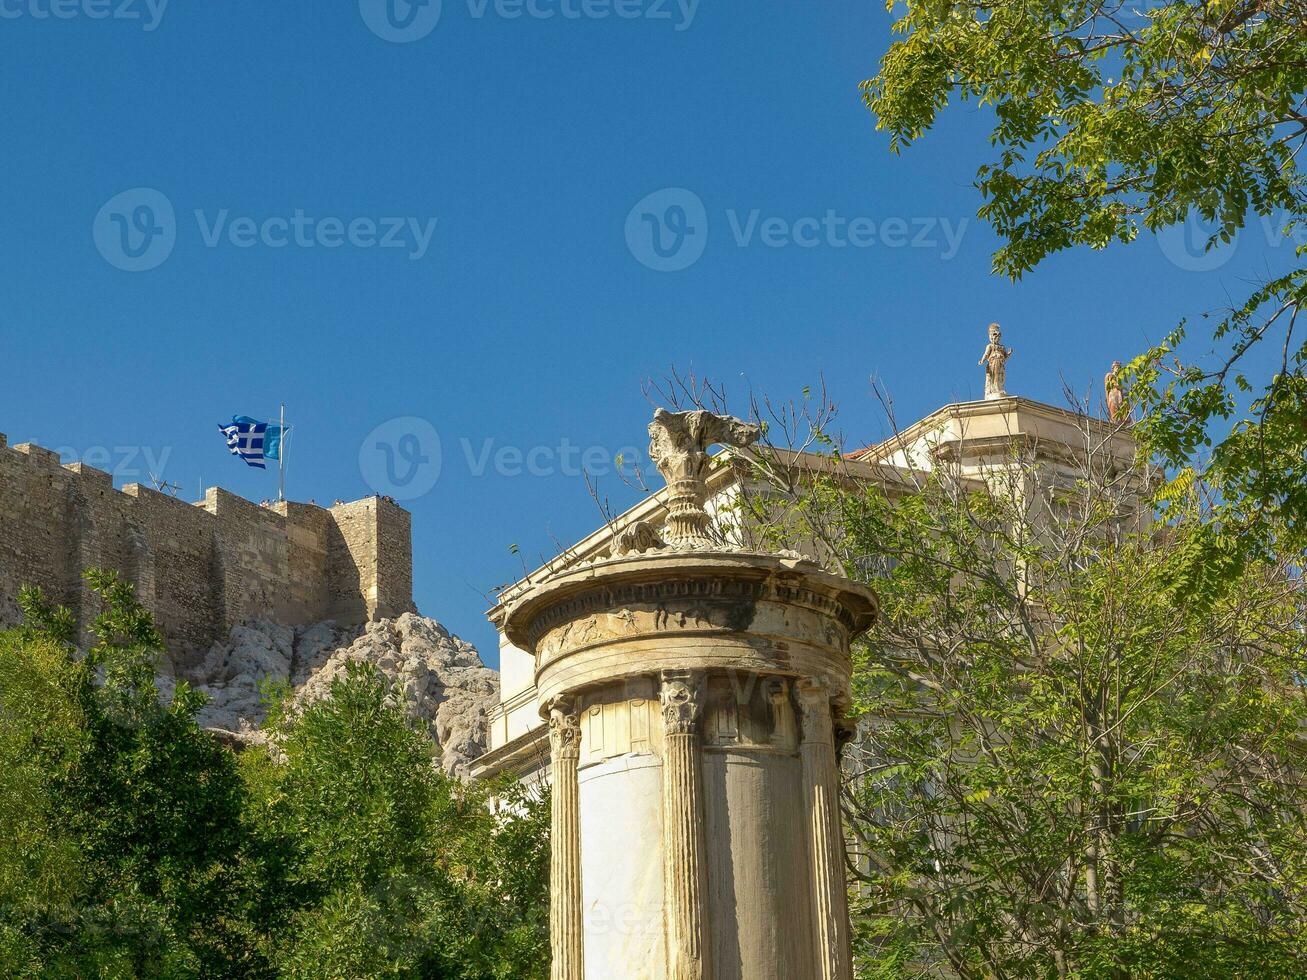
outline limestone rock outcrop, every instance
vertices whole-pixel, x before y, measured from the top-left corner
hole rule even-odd
[[[470,763],[488,748],[488,713],[498,701],[499,674],[484,666],[474,646],[452,635],[436,621],[408,612],[397,618],[381,620],[357,627],[342,628],[329,621],[305,627],[290,627],[266,620],[252,620],[233,628],[226,642],[214,644],[201,664],[176,672],[211,699],[200,712],[199,723],[234,745],[264,741],[260,728],[267,714],[262,691],[265,681],[290,682],[295,703],[305,704],[328,695],[332,680],[344,674],[349,661],[368,662],[393,684],[406,712],[425,726],[441,751],[441,767],[451,775],[466,777]]]

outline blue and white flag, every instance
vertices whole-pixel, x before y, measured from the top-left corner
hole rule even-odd
[[[264,469],[266,459],[279,459],[283,432],[282,427],[243,416],[237,416],[228,424],[218,426],[225,436],[230,453],[237,456],[250,466]]]

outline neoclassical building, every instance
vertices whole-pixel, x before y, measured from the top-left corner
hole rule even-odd
[[[842,465],[848,476],[894,490],[910,485],[915,477],[947,458],[964,473],[978,474],[1009,459],[1014,446],[1024,447],[1046,465],[1063,471],[1073,480],[1083,453],[1087,432],[1103,441],[1103,448],[1125,460],[1133,457],[1135,443],[1120,426],[1021,397],[1003,395],[982,400],[948,404],[882,442],[850,455]],[[501,601],[487,613],[500,631],[501,702],[491,716],[490,750],[478,761],[474,773],[487,777],[507,772],[529,781],[547,772],[549,760],[548,725],[542,717],[533,656],[516,647],[504,631],[505,616],[512,605],[537,582],[570,566],[610,556],[616,531],[638,522],[660,528],[667,520],[667,488],[662,488],[571,547],[565,556],[539,568],[504,592]],[[714,468],[707,477],[710,495],[707,511],[720,510],[740,489],[744,468],[725,465]],[[820,468],[830,465],[825,456],[810,455],[795,461],[797,465]]]
[[[760,427],[707,411],[657,412],[649,427],[651,458],[667,485],[507,590],[489,615],[501,634],[501,703],[491,717],[490,751],[475,764],[474,776],[509,774],[526,781],[548,778],[552,789],[551,914],[552,980],[853,980],[841,807],[840,746],[857,735],[851,709],[852,646],[878,619],[875,590],[846,577],[815,540],[780,550],[736,524],[737,502],[777,504],[782,529],[793,529],[786,507],[817,473],[882,488],[890,497],[911,493],[933,469],[1015,496],[1031,508],[1060,507],[1088,464],[1124,471],[1134,458],[1134,443],[1116,407],[1109,422],[1005,393],[1006,348],[993,324],[984,356],[985,400],[946,405],[891,438],[845,457],[754,450]]]

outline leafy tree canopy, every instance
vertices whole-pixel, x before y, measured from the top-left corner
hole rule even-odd
[[[1213,228],[1207,248],[1229,241],[1252,215],[1283,224],[1285,235],[1301,234],[1307,190],[1297,158],[1307,134],[1307,5],[1300,0],[909,0],[888,5],[903,12],[877,76],[864,83],[864,98],[897,152],[925,134],[952,100],[972,100],[993,109],[996,158],[978,169],[983,215],[1005,241],[994,257],[994,271],[1017,279],[1054,252],[1077,246],[1101,248],[1199,216]],[[1205,467],[1226,507],[1231,539],[1245,531],[1243,543],[1262,544],[1280,534],[1290,546],[1303,547],[1307,508],[1307,343],[1295,320],[1307,296],[1307,272],[1299,267],[1273,275],[1214,321],[1215,360],[1174,359],[1187,331],[1183,323],[1131,365],[1132,395],[1149,411],[1142,430],[1154,450],[1187,481],[1194,466]],[[1271,345],[1276,366],[1268,375],[1246,371],[1247,352],[1257,344]]]
[[[1167,521],[1157,521],[1149,497],[1158,473],[1130,451],[1127,422],[1112,426],[1080,413],[1078,435],[1051,448],[1014,439],[1008,453],[928,453],[929,469],[914,469],[912,452],[872,483],[836,452],[824,466],[796,462],[788,448],[754,447],[752,480],[739,502],[742,530],[771,547],[814,549],[878,591],[881,619],[854,652],[854,706],[860,734],[845,752],[844,824],[852,839],[854,929],[862,975],[882,977],[1295,977],[1307,973],[1307,774],[1304,769],[1307,602],[1297,554],[1257,554],[1218,570],[1205,560],[1221,530],[1212,521],[1200,486],[1172,492]]]
[[[411,725],[380,676],[360,665],[334,682],[328,698],[301,708],[283,698],[274,713],[273,746],[234,754],[195,724],[202,698],[181,683],[170,700],[161,698],[154,679],[163,642],[129,586],[110,573],[90,572],[87,580],[104,602],[89,652],[78,653],[73,618],[32,589],[21,595],[27,625],[0,634],[0,976],[70,978],[304,977],[533,978],[547,973],[547,799],[510,787],[465,787],[438,771],[429,740]]]

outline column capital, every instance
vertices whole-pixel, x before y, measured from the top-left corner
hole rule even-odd
[[[571,699],[558,698],[549,705],[549,724],[551,752],[555,759],[567,758],[579,759],[580,750],[581,730],[576,702]]]
[[[704,675],[697,671],[664,671],[661,676],[660,698],[666,734],[692,734],[696,729],[704,708],[705,696]]]
[[[843,757],[844,751],[857,738],[858,728],[857,722],[847,716],[845,709],[836,704],[835,711],[834,732],[837,760]]]
[[[794,686],[801,717],[803,742],[820,742],[833,744],[835,740],[830,688],[827,682],[819,678],[801,678]]]

